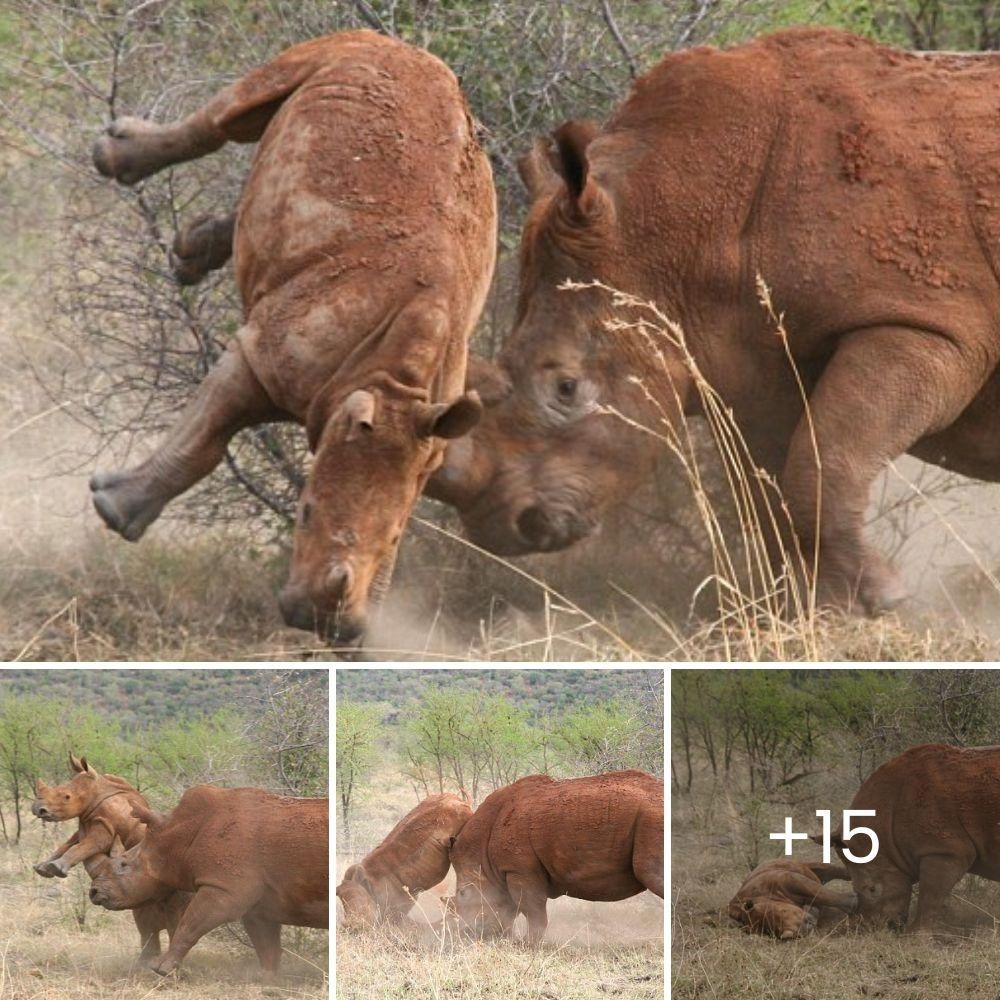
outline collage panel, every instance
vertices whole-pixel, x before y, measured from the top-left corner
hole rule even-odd
[[[536,667],[506,669],[336,668],[335,880],[337,888],[336,996],[361,1000],[408,995],[495,998],[523,995],[596,1000],[611,995],[660,1000],[664,995],[664,786],[663,669]]]
[[[995,96],[1000,69],[994,0],[866,0],[859,4],[729,0],[683,4],[613,0],[95,1],[4,0],[0,27],[0,658],[14,660],[269,661],[364,656],[384,661],[972,660],[997,657],[996,490],[1000,452],[993,453],[1000,361]]]
[[[1000,980],[993,961],[1000,906],[1000,670],[945,667],[915,669],[861,666],[787,669],[675,668],[671,671],[671,995],[674,999],[791,996],[831,1000],[850,995],[928,1000],[943,996],[974,1000],[998,995]]]
[[[329,995],[329,689],[326,669],[7,669],[0,672],[0,866],[5,902],[0,912],[4,996],[101,1000],[137,998],[166,988],[171,996],[199,1000],[280,995],[318,1000]]]

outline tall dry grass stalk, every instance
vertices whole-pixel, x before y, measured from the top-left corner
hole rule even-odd
[[[682,640],[674,653],[701,659],[705,648],[717,648],[724,660],[793,660],[821,658],[816,587],[819,547],[804,553],[794,530],[789,508],[774,477],[755,461],[745,437],[730,408],[705,377],[679,324],[665,315],[658,306],[599,282],[563,284],[568,291],[597,288],[610,296],[615,315],[604,324],[625,357],[633,363],[636,371],[630,378],[644,400],[652,425],[607,405],[603,410],[640,433],[652,435],[676,457],[690,490],[692,500],[710,548],[712,571],[696,588],[693,601],[705,591],[711,589],[719,615]],[[683,403],[689,393],[675,380],[673,358],[678,361],[695,394],[718,456],[734,515],[731,526],[706,485],[695,437]],[[757,287],[759,302],[773,323],[797,383],[810,433],[817,472],[817,523],[812,537],[819,538],[818,523],[821,508],[822,466],[804,386],[791,353],[782,315],[775,311],[769,290],[758,274]]]

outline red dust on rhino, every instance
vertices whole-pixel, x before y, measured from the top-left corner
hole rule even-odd
[[[832,30],[799,29],[721,50],[702,47],[672,52],[634,84],[631,93],[603,126],[571,121],[534,149],[521,166],[533,202],[522,235],[518,313],[492,382],[509,387],[471,436],[455,443],[431,485],[434,495],[457,506],[472,538],[493,551],[509,553],[561,549],[593,531],[609,506],[629,496],[663,446],[613,415],[613,408],[664,435],[701,409],[684,352],[663,337],[608,333],[604,323],[616,314],[610,294],[592,286],[595,281],[655,304],[684,330],[686,349],[741,429],[755,463],[779,483],[807,562],[819,544],[819,600],[879,611],[905,596],[888,564],[864,539],[864,517],[872,482],[887,463],[905,452],[965,475],[1000,480],[1000,133],[997,126],[1000,55],[911,54]],[[788,352],[758,298],[757,275],[766,281],[788,332]],[[578,292],[559,289],[567,278],[586,286]],[[747,482],[766,484],[748,468]]]
[[[494,262],[496,218],[491,172],[454,74],[437,57],[367,30],[331,35],[295,46],[236,82],[180,123],[161,126],[133,118],[118,119],[94,148],[99,172],[129,185],[170,165],[208,154],[230,141],[258,143],[235,221],[198,224],[191,239],[216,263],[232,228],[236,275],[244,311],[243,324],[168,435],[145,462],[126,472],[96,474],[91,481],[94,505],[105,523],[128,540],[138,539],[167,504],[213,470],[238,430],[267,421],[295,421],[305,426],[314,459],[298,507],[290,575],[279,601],[286,623],[346,642],[358,638],[388,585],[401,533],[427,478],[441,464],[445,440],[466,433],[481,415],[479,400],[465,391],[466,342],[482,308]]]
[[[536,944],[543,939],[547,925],[547,899],[563,896],[596,901],[612,901],[630,898],[646,889],[663,898],[663,843],[664,837],[663,782],[642,771],[631,770],[560,781],[544,775],[528,776],[490,794],[461,830],[450,853],[456,876],[456,894],[446,905],[463,930],[486,938],[509,933],[519,912],[527,918],[529,942]]]
[[[36,781],[32,813],[44,822],[54,823],[76,818],[78,822],[77,831],[48,857],[32,866],[35,872],[44,877],[65,878],[74,866],[82,863],[92,879],[97,877],[115,841],[129,847],[140,844],[147,828],[133,813],[132,809],[148,807],[147,801],[131,784],[116,775],[99,773],[85,758],[77,758],[70,752],[69,761],[74,777],[66,784],[51,786],[40,779]],[[161,953],[160,932],[165,929],[171,939],[190,897],[187,892],[171,892],[156,900],[141,902],[131,908],[140,937],[140,961],[150,965],[157,961]]]
[[[281,797],[257,788],[224,789],[200,784],[186,791],[171,813],[160,815],[145,807],[133,807],[134,816],[147,826],[145,840],[128,851],[117,851],[94,880],[90,896],[94,903],[115,910],[162,898],[177,890],[195,893],[164,956],[151,967],[163,976],[172,971],[205,933],[227,922],[241,921],[255,949],[266,978],[276,975],[281,955],[281,926],[328,927],[329,893],[328,800]]]

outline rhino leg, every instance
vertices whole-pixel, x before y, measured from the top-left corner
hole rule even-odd
[[[664,891],[663,836],[662,816],[652,818],[641,817],[633,844],[633,875],[647,889],[663,899]]]
[[[160,956],[161,952],[160,932],[162,928],[162,911],[159,902],[154,902],[140,905],[132,909],[132,915],[139,933],[141,949],[139,957],[140,963],[148,967],[152,966]]]
[[[252,911],[243,916],[242,922],[254,947],[261,965],[264,981],[273,982],[277,976],[281,955],[281,924],[255,915]]]
[[[822,887],[815,892],[811,906],[816,907],[831,907],[842,911],[847,914],[856,912],[858,905],[858,898],[855,893],[851,892],[842,893]]]
[[[121,118],[112,123],[93,149],[94,164],[100,173],[129,186],[170,165],[198,158],[216,150],[229,141],[245,143],[256,142],[285,99],[322,64],[323,41],[292,46],[269,63],[253,70],[220,92],[198,111],[176,123],[160,125],[131,117]]]
[[[175,278],[180,285],[195,285],[210,272],[224,266],[232,255],[236,213],[222,217],[202,216],[177,233],[170,254],[171,267]]]
[[[207,933],[224,923],[233,922],[243,917],[251,905],[249,900],[239,898],[230,893],[211,887],[204,886],[199,888],[185,910],[165,954],[151,966],[153,971],[164,976],[175,970],[192,947]]]
[[[129,541],[136,541],[157,517],[169,500],[185,491],[213,470],[222,458],[229,440],[240,429],[276,417],[274,407],[246,361],[236,338],[206,377],[172,429],[151,456],[138,466],[128,471],[96,474],[91,478],[90,487],[95,508],[107,526]]]
[[[886,326],[853,331],[843,337],[809,399],[811,421],[804,415],[792,439],[781,482],[807,563],[811,561],[817,536],[819,543],[819,594],[821,602],[858,607],[871,615],[892,608],[906,596],[890,566],[866,545],[863,537],[864,517],[873,481],[886,464],[912,448],[917,441],[952,424],[982,386],[981,360],[971,352],[966,360],[948,339],[930,331]],[[822,464],[817,463],[813,440],[814,432]]]
[[[940,856],[930,856],[921,859],[919,867],[919,890],[915,920],[906,928],[908,932],[930,931],[941,918],[946,903],[955,885],[967,872],[974,860]]]
[[[543,939],[547,928],[547,896],[544,890],[539,889],[534,880],[512,876],[507,876],[507,890],[517,906],[517,912],[524,914],[528,925],[528,943],[532,946],[538,946]],[[503,931],[509,931],[510,927],[505,927]]]

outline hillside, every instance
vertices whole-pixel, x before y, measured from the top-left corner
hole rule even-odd
[[[222,708],[232,708],[250,717],[259,710],[266,695],[268,682],[274,679],[276,672],[247,669],[175,670],[137,669],[47,670],[14,668],[4,669],[0,677],[0,707],[7,696],[36,695],[86,704],[103,716],[113,718],[125,729],[146,729],[179,717],[192,718],[211,715]],[[327,671],[294,670],[280,673],[285,676],[310,674],[323,688],[327,685]]]
[[[517,707],[539,716],[555,713],[578,704],[628,698],[654,674],[662,684],[662,671],[636,669],[485,669],[461,671],[462,689],[506,696]],[[390,724],[397,721],[399,711],[417,701],[429,690],[440,690],[455,682],[455,672],[451,670],[409,670],[337,669],[336,676],[337,697],[355,701],[387,704],[393,707],[384,720]]]

